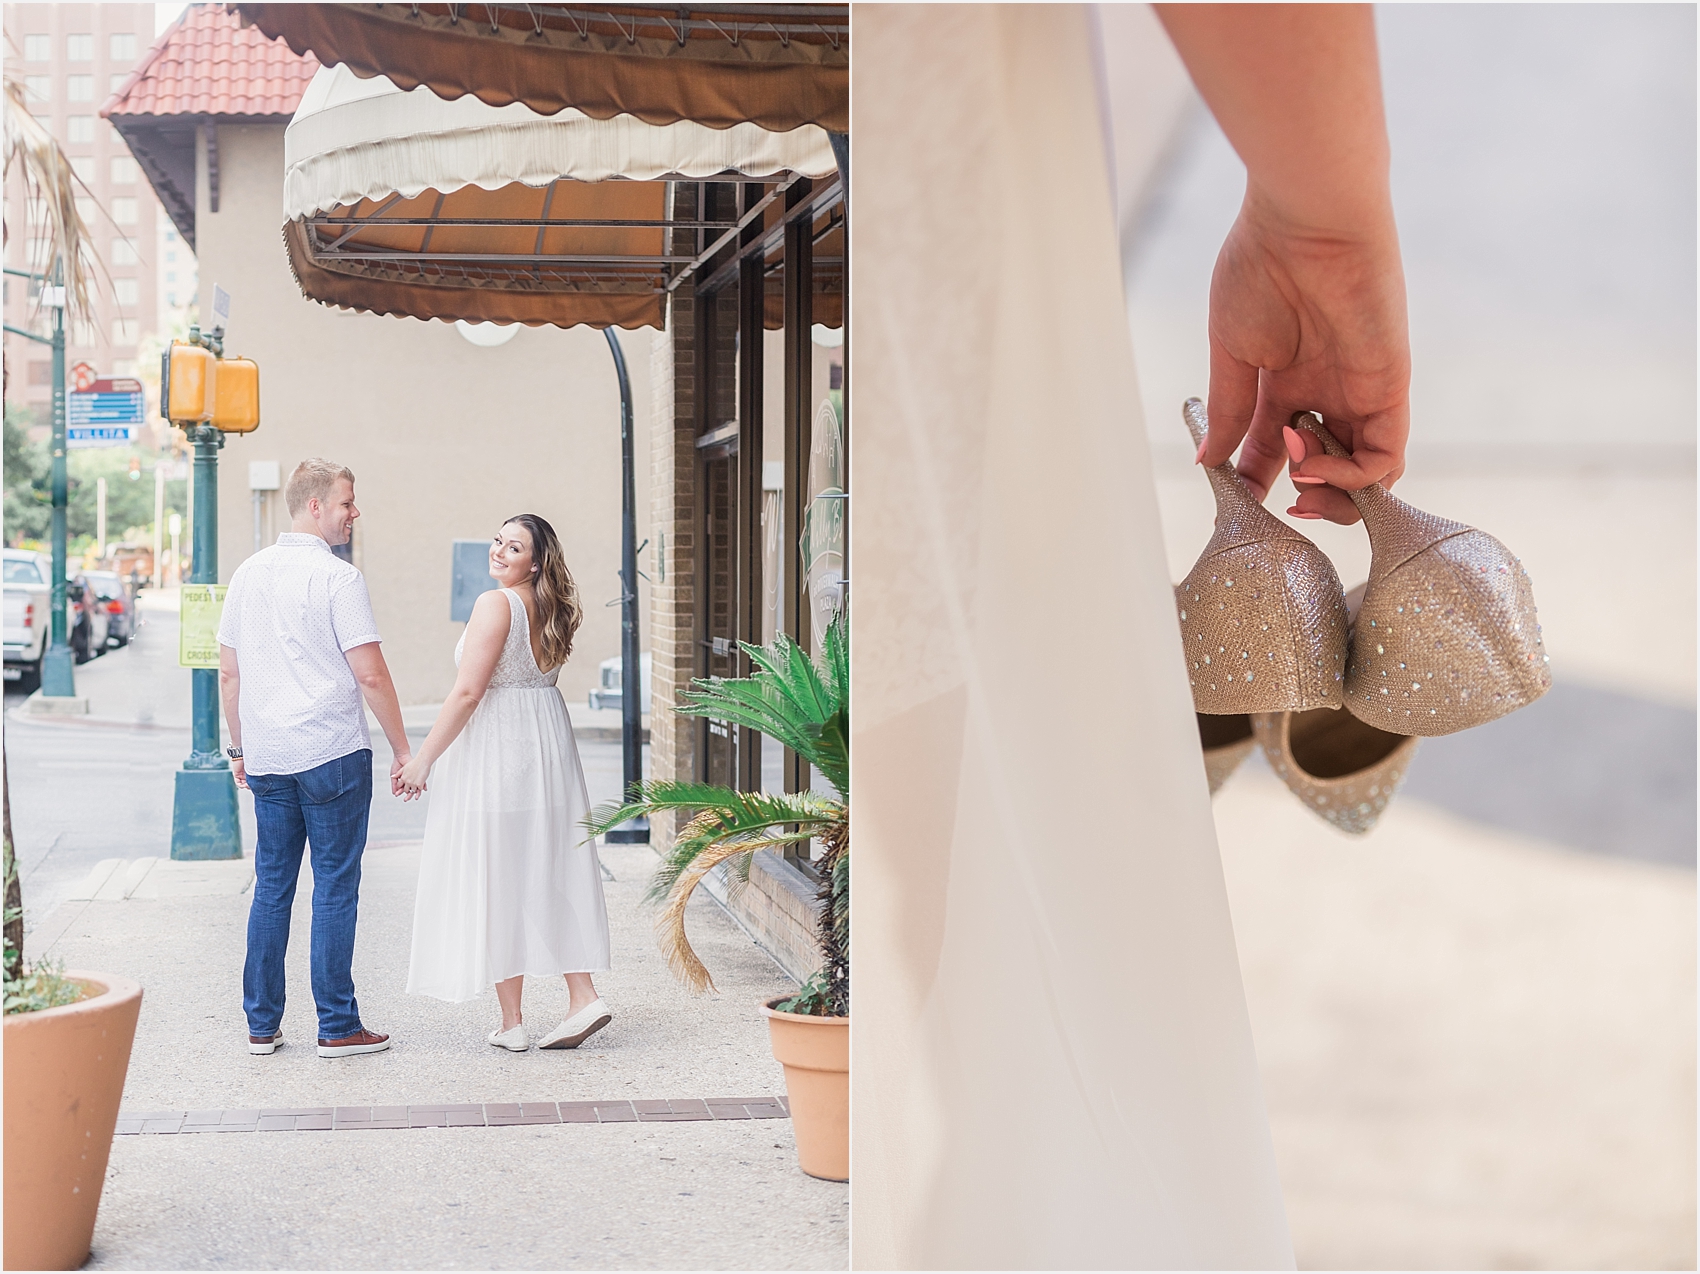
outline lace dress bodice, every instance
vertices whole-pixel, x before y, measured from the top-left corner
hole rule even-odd
[[[512,589],[499,590],[506,596],[510,610],[510,626],[505,643],[489,682],[489,689],[541,689],[555,687],[560,671],[558,667],[546,673],[539,670],[533,654],[530,638],[529,616],[521,599]],[[466,637],[464,631],[454,651],[457,669],[461,661]]]

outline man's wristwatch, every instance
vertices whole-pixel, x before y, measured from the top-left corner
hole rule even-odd
[[[225,749],[228,757],[233,760],[243,758],[243,751],[241,747],[233,746],[227,746]]]

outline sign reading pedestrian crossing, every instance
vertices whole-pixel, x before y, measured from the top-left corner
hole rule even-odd
[[[133,378],[97,378],[67,395],[67,445],[72,448],[84,448],[125,445],[131,441],[135,431],[146,421],[143,387],[140,381]]]
[[[180,639],[179,666],[193,668],[219,668],[219,645],[217,637],[227,586],[184,584],[180,590]]]

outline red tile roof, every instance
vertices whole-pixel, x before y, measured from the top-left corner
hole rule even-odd
[[[313,56],[298,56],[281,40],[270,40],[256,27],[243,27],[239,16],[218,3],[189,4],[181,18],[163,33],[143,59],[99,111],[103,117],[207,115],[249,117],[290,117],[320,64]]]

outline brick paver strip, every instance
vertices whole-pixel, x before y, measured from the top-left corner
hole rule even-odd
[[[204,1132],[252,1132],[519,1126],[543,1124],[712,1121],[789,1118],[788,1102],[784,1097],[501,1103],[430,1103],[407,1105],[138,1112],[120,1111],[114,1135],[161,1135]]]

